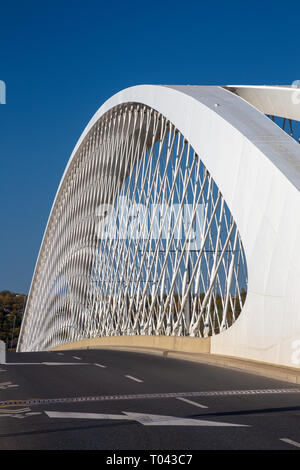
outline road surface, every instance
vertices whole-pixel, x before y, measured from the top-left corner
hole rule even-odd
[[[0,366],[0,450],[168,450],[277,449],[300,450],[300,386],[232,369],[141,353],[112,350],[77,351],[30,353],[7,353],[7,364]]]

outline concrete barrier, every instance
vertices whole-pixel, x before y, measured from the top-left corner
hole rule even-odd
[[[53,350],[76,349],[88,349],[103,347],[113,347],[128,348],[132,349],[137,348],[142,350],[171,351],[175,351],[189,353],[210,353],[210,338],[194,338],[170,336],[150,336],[142,335],[138,336],[132,335],[128,336],[124,335],[122,336],[116,336],[86,339],[61,345]]]
[[[161,355],[165,357],[208,364],[216,366],[239,370],[244,372],[267,377],[291,383],[300,384],[300,368],[296,368],[285,366],[280,366],[258,361],[211,353],[211,345],[210,338],[201,338],[154,336],[115,336],[109,337],[86,339],[79,341],[65,344],[52,349],[54,351],[64,350],[95,349],[110,349],[130,351],[157,355]]]

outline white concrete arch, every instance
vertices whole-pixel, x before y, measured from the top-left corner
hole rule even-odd
[[[46,248],[49,224],[70,168],[93,126],[116,106],[134,103],[139,103],[157,111],[175,126],[198,154],[220,190],[236,222],[246,254],[248,274],[248,289],[246,302],[238,319],[229,329],[211,338],[211,348],[212,352],[274,363],[295,366],[295,345],[300,336],[300,293],[298,288],[300,279],[300,248],[299,243],[300,219],[298,215],[300,204],[300,149],[298,144],[275,124],[249,103],[222,87],[182,86],[162,86],[142,85],[123,90],[105,102],[92,118],[80,138],[72,154],[59,187],[49,219],[33,279],[18,348],[23,350],[27,333],[35,321],[29,306],[33,297],[37,294],[35,284]]]
[[[235,86],[227,86],[225,88],[235,93],[246,101],[265,114],[293,120],[300,121],[300,87],[295,85],[289,86],[256,86],[239,85]]]

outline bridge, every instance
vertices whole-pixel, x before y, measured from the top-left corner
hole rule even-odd
[[[140,85],[123,90],[106,101],[90,120],[74,148],[57,190],[36,263],[18,343],[18,352],[39,351],[104,345],[167,348],[185,352],[201,352],[263,362],[280,366],[299,367],[300,333],[300,150],[296,125],[300,118],[300,90],[292,86],[175,86]]]

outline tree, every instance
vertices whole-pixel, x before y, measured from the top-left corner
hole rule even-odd
[[[5,290],[0,291],[0,339],[6,343],[8,349],[12,348],[13,351],[16,348],[22,320],[22,318],[25,308],[27,297],[25,294],[19,294],[15,293]]]

